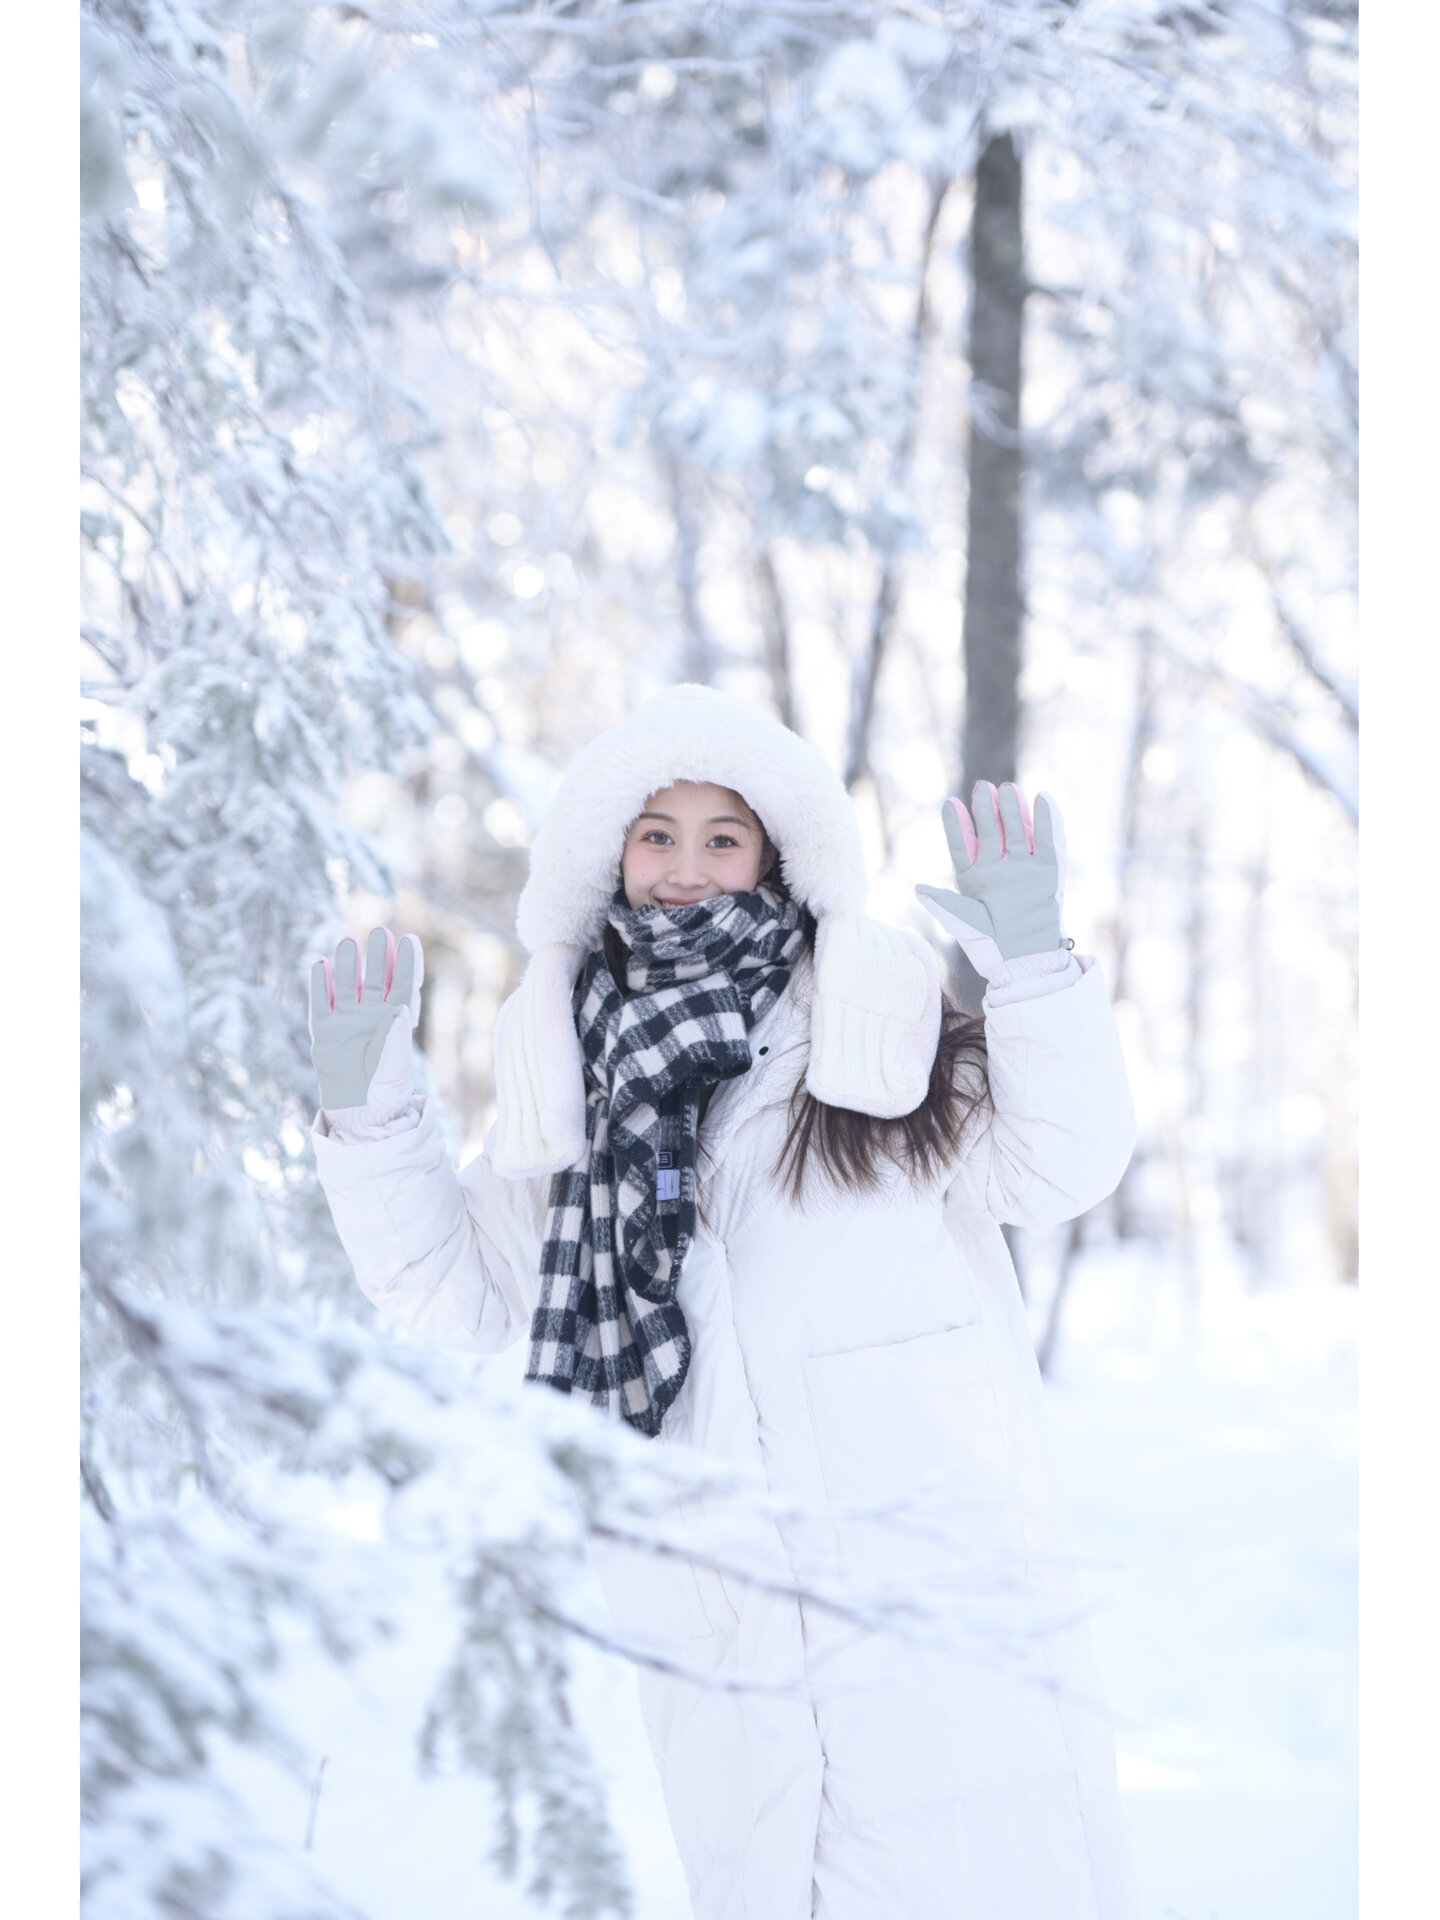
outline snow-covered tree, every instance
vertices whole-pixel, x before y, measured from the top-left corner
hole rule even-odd
[[[85,163],[84,1330],[87,1910],[97,1914],[335,1914],[351,1911],[220,1786],[214,1757],[226,1740],[288,1748],[257,1690],[291,1620],[339,1658],[386,1624],[374,1577],[320,1520],[317,1487],[358,1481],[397,1526],[397,1502],[424,1513],[439,1578],[455,1587],[455,1654],[469,1680],[437,1696],[432,1741],[452,1737],[495,1787],[503,1861],[571,1913],[623,1912],[626,1899],[601,1800],[565,1708],[565,1633],[551,1609],[584,1538],[573,1482],[586,1468],[585,1446],[496,1415],[488,1448],[470,1372],[400,1352],[335,1307],[344,1267],[306,1164],[303,1130],[313,1103],[301,992],[306,957],[338,932],[337,889],[351,873],[384,885],[373,846],[345,823],[343,781],[424,738],[430,720],[390,639],[391,589],[444,543],[413,456],[433,425],[377,352],[357,259],[389,295],[425,271],[408,226],[366,216],[397,193],[438,209],[488,204],[497,180],[456,128],[445,68],[417,58],[400,65],[330,8],[99,3],[84,10]],[[475,1475],[539,1476],[532,1505],[474,1498]]]

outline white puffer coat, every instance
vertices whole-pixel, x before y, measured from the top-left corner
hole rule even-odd
[[[880,1193],[792,1203],[774,1180],[792,1088],[813,1062],[817,1032],[857,974],[832,964],[841,942],[872,957],[890,940],[900,972],[921,942],[877,927],[845,900],[821,912],[818,967],[802,960],[781,1000],[751,1032],[751,1071],[715,1091],[700,1134],[701,1221],[679,1285],[694,1360],[662,1434],[761,1472],[774,1495],[811,1515],[774,1533],[775,1568],[816,1564],[815,1512],[832,1516],[819,1552],[829,1571],[933,1572],[927,1537],[864,1515],[942,1475],[956,1496],[945,1528],[951,1547],[1006,1553],[1021,1573],[1009,1604],[1017,1627],[1032,1600],[1058,1618],[1069,1602],[1051,1496],[1042,1390],[1000,1222],[1044,1224],[1070,1219],[1113,1190],[1132,1150],[1133,1120],[1120,1047],[1098,968],[1068,953],[1015,963],[986,997],[992,1112],[942,1179],[918,1188],[895,1174]],[[619,1628],[647,1636],[692,1669],[792,1683],[788,1691],[724,1690],[642,1668],[640,1694],[697,1920],[1135,1920],[1111,1735],[1091,1680],[1083,1626],[1048,1627],[1025,1679],[994,1658],[855,1632],[809,1604],[690,1565],[609,1550],[596,1563]],[[540,940],[533,970],[542,983],[512,1015],[510,1047],[531,1065],[500,1064],[502,1116],[484,1151],[457,1176],[423,1107],[385,1125],[316,1126],[318,1169],[362,1290],[396,1321],[439,1343],[490,1353],[526,1336],[536,1298],[548,1173],[500,1170],[507,1141],[544,1136],[561,1152],[574,1091],[533,1084],[566,1058],[566,1035],[536,1030],[566,971]],[[625,825],[650,791],[678,777],[714,779],[745,793],[781,847],[790,884],[799,892],[784,825],[736,753],[696,764],[663,755],[608,803],[620,820],[598,879],[603,919]],[[860,991],[851,997],[899,1032],[866,1028],[865,1053],[886,1102],[932,1006]],[[735,703],[706,696],[705,721],[724,732]],[[578,964],[583,938],[558,943]]]

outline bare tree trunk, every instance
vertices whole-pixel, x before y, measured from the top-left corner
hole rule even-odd
[[[887,643],[900,597],[899,555],[885,554],[865,654],[853,678],[844,778],[848,790],[868,771],[871,733],[877,688]],[[922,362],[930,312],[928,292],[935,237],[950,181],[942,178],[931,182],[931,196],[921,245],[916,303],[910,334],[910,361],[906,419],[895,456],[894,473],[902,486],[908,478],[913,460],[920,411]]]
[[[1252,1263],[1252,1280],[1258,1287],[1274,1284],[1278,1245],[1277,1175],[1279,1171],[1275,1124],[1277,1087],[1275,1030],[1269,943],[1271,928],[1265,897],[1272,877],[1268,843],[1263,842],[1248,875],[1248,937],[1254,1045],[1251,1109],[1241,1173],[1246,1248]]]
[[[1138,642],[1139,653],[1134,718],[1131,733],[1122,810],[1120,861],[1112,974],[1112,999],[1118,1003],[1128,997],[1135,890],[1135,866],[1140,850],[1140,808],[1144,781],[1143,762],[1155,735],[1155,658],[1148,634],[1141,633]],[[1116,1235],[1122,1239],[1134,1238],[1138,1231],[1133,1202],[1133,1176],[1138,1164],[1133,1158],[1110,1201]]]
[[[1352,1060],[1332,1057],[1333,1064],[1325,1077],[1326,1116],[1324,1158],[1327,1224],[1339,1278],[1346,1283],[1358,1283],[1358,1170],[1355,1157],[1355,1080]],[[1354,997],[1349,1019],[1352,1035],[1358,1022],[1358,985],[1351,953],[1351,990]]]
[[[1155,735],[1155,678],[1154,655],[1146,633],[1139,636],[1134,716],[1131,732],[1122,807],[1120,865],[1113,963],[1112,998],[1119,1000],[1128,995],[1134,868],[1140,850],[1139,837],[1140,806],[1144,779],[1143,762]]]
[[[877,686],[885,648],[899,597],[899,582],[896,556],[887,556],[883,564],[880,586],[872,610],[870,631],[865,656],[852,681],[851,710],[844,777],[848,790],[869,770],[870,736]]]
[[[1028,1301],[1026,1260],[1019,1236],[1019,1229],[1011,1222],[1001,1222],[1001,1231],[1015,1271],[1020,1296],[1023,1303]]]
[[[1201,805],[1193,812],[1187,836],[1189,882],[1186,921],[1186,939],[1189,961],[1186,983],[1185,1107],[1177,1145],[1181,1210],[1180,1227],[1180,1267],[1191,1336],[1197,1332],[1201,1283],[1201,1255],[1196,1196],[1210,1187],[1209,1155],[1203,1125],[1206,1108],[1205,987],[1210,958],[1206,809]]]
[[[969,444],[967,561],[962,636],[966,692],[961,748],[961,794],[968,797],[976,780],[1013,781],[1017,772],[1022,621],[1020,518],[1021,449],[1019,437],[1023,311],[1026,290],[1021,219],[1023,171],[1012,137],[1007,132],[987,140],[976,165],[970,246],[971,296],[969,354],[971,377]],[[956,953],[952,988],[966,1011],[979,1012],[984,983],[963,953]]]
[[[966,692],[962,750],[962,789],[967,795],[976,780],[1014,781],[1017,767],[1022,620],[1020,513],[1021,451],[1019,438],[1023,311],[1026,288],[1021,222],[1022,164],[1008,132],[988,139],[977,162],[971,237],[970,409],[968,531],[963,637]]]
[[[1083,1244],[1085,1215],[1080,1215],[1068,1224],[1057,1267],[1054,1288],[1048,1304],[1044,1329],[1036,1346],[1037,1364],[1042,1377],[1049,1378],[1052,1372],[1062,1321],[1063,1311],[1078,1254]]]
[[[760,549],[756,563],[756,571],[766,663],[778,717],[787,728],[797,731],[794,697],[788,616],[771,548],[767,546]]]
[[[676,533],[676,579],[680,594],[684,639],[683,671],[687,682],[710,684],[714,679],[715,652],[713,640],[699,608],[699,532],[686,493],[684,477],[678,460],[672,454],[667,462],[672,512]]]

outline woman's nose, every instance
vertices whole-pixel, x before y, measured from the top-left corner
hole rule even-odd
[[[702,848],[677,846],[667,869],[667,877],[671,883],[681,887],[704,884],[707,874]]]

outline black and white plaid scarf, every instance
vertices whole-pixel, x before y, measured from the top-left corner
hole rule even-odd
[[[586,1155],[552,1181],[527,1377],[588,1397],[648,1435],[655,1436],[689,1369],[690,1340],[675,1291],[696,1227],[695,1161],[701,1089],[746,1073],[751,1063],[747,1031],[778,999],[805,944],[801,908],[778,888],[762,883],[758,890],[722,895],[688,906],[630,908],[619,893],[608,919],[626,949],[624,988],[614,978],[603,947],[590,956],[575,987],[575,1010],[587,1081]]]

